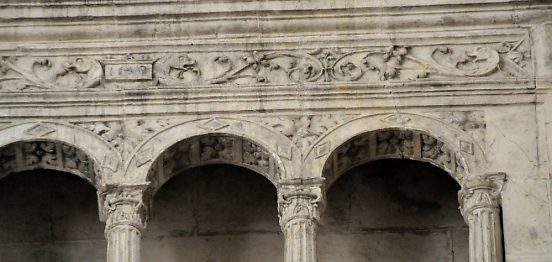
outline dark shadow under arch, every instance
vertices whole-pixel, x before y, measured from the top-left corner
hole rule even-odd
[[[338,179],[327,191],[327,206],[322,218],[319,241],[319,262],[340,261],[372,261],[376,262],[393,261],[411,261],[415,262],[438,261],[468,261],[468,228],[458,210],[457,192],[461,188],[445,171],[426,162],[404,159],[384,159],[367,163],[351,169]]]
[[[106,245],[103,234],[105,225],[99,221],[95,188],[88,183],[72,174],[53,170],[37,169],[30,171],[25,171],[14,173],[0,180],[0,243],[0,260],[4,261],[19,262],[35,261],[46,262],[71,262],[75,261],[92,262],[98,262],[105,261]]]
[[[174,176],[162,186],[154,196],[153,213],[148,226],[148,231],[144,233],[143,256],[144,261],[156,260],[169,262],[216,261],[259,261],[276,262],[283,261],[283,239],[278,222],[276,189],[267,179],[248,169],[230,164],[212,164],[188,169]]]

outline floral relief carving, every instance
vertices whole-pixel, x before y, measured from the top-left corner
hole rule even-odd
[[[115,121],[104,121],[86,122],[74,123],[102,137],[116,149],[123,154],[123,157],[128,157],[139,144],[147,138],[152,136],[157,132],[173,124],[176,121],[167,119],[141,119],[137,120]]]
[[[376,134],[377,142],[376,146],[377,150],[377,155],[413,155],[414,151],[414,143],[413,139],[414,135],[412,131],[392,130],[384,130]]]
[[[8,57],[2,57],[0,60],[0,90],[7,90],[14,91],[30,89],[80,89],[93,88],[99,85],[103,78],[103,68],[99,62],[91,58],[84,57],[46,58],[30,58]]]
[[[434,112],[429,114],[443,120],[459,129],[464,131],[472,136],[474,140],[480,142],[481,145],[484,145],[485,140],[486,126],[485,115],[483,111],[449,111],[447,112]]]
[[[270,168],[270,157],[269,153],[260,146],[252,142],[247,140],[243,140],[243,163],[247,165],[256,166],[260,168],[268,171]]]
[[[33,141],[31,142],[19,142],[8,145],[0,149],[0,175],[6,175],[10,173],[26,170],[30,170],[38,168],[49,168],[59,170],[63,170],[77,174],[82,177],[93,183],[99,183],[98,179],[95,175],[94,164],[90,158],[82,151],[71,146],[59,143],[44,141]]]
[[[206,161],[218,159],[225,160],[233,160],[233,150],[234,138],[226,136],[205,136],[200,138],[200,161]]]
[[[275,129],[287,137],[303,151],[307,150],[319,137],[341,124],[357,116],[353,114],[328,114],[326,115],[291,116],[266,117],[260,118],[254,118],[258,121]]]
[[[446,144],[438,139],[422,132],[396,129],[385,129],[362,134],[353,138],[339,146],[329,158],[324,167],[324,172],[326,177],[333,177],[346,171],[355,166],[374,160],[385,158],[405,158],[430,162],[450,172],[454,173],[457,178],[462,178],[465,169],[464,164],[460,155],[448,148]]]
[[[248,167],[261,173],[275,178],[279,176],[280,171],[279,166],[273,156],[262,146],[254,142],[244,138],[220,134],[210,134],[198,137],[195,137],[176,143],[164,152],[152,165],[150,172],[151,180],[154,184],[161,183],[172,176],[189,168],[210,163],[229,163],[241,165]]]
[[[530,53],[526,37],[514,42],[508,41],[494,44],[468,45],[419,46],[393,45],[385,47],[361,48],[328,48],[311,50],[281,51],[270,51],[232,52],[225,54],[186,53],[162,58],[157,64],[157,77],[162,80],[171,79],[170,83],[190,84],[259,83],[276,83],[280,84],[299,83],[338,82],[374,82],[392,80],[412,80],[421,78],[486,77],[493,75],[500,77],[515,77],[528,76]]]

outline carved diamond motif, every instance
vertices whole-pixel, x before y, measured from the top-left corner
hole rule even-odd
[[[461,151],[469,154],[472,155],[474,154],[474,145],[471,143],[466,141],[462,141],[462,139],[459,143],[460,149]]]
[[[316,146],[315,149],[316,150],[315,153],[316,158],[319,158],[331,152],[330,142],[326,142]]]
[[[218,119],[214,118],[213,118],[206,121],[197,127],[207,130],[212,131],[216,131],[224,128],[230,125],[226,123],[225,123]]]
[[[38,137],[42,137],[48,134],[52,133],[56,131],[55,129],[47,125],[42,123],[39,123],[26,130],[25,133],[29,135]]]
[[[384,118],[382,121],[394,124],[402,125],[406,125],[411,119],[407,117],[403,116],[399,114],[393,114]]]
[[[290,160],[292,159],[292,148],[290,147],[283,147],[279,145],[277,145],[277,154],[281,157]]]

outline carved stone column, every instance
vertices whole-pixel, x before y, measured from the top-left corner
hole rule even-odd
[[[148,217],[149,205],[149,197],[147,189],[147,185],[112,185],[107,187],[99,193],[101,215],[101,219],[106,222],[105,235],[108,243],[107,254],[107,262],[139,262],[141,250],[141,233],[145,228]]]
[[[317,232],[320,215],[321,210],[324,204],[323,192],[321,188],[322,180],[314,181],[296,181],[283,184],[278,191],[279,213],[280,224],[285,238],[284,258],[285,262],[317,262]]]
[[[465,220],[469,227],[469,242],[470,262],[503,262],[502,231],[500,213],[500,195],[506,176],[502,173],[495,174],[488,174],[467,179],[463,184],[459,194],[460,209]]]

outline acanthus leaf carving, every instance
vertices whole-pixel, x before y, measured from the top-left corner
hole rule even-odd
[[[320,213],[323,209],[325,205],[325,198],[322,189],[323,180],[318,180],[309,182],[305,181],[283,181],[278,190],[278,203],[279,219],[281,227],[284,229],[290,225],[290,223],[296,220],[305,220],[316,225],[320,219]]]
[[[430,46],[420,46],[392,45],[385,47],[355,48],[321,48],[313,50],[267,51],[258,50],[237,52],[229,52],[225,54],[184,53],[162,58],[156,65],[157,78],[163,80],[170,79],[169,84],[251,84],[266,83],[283,84],[333,82],[373,82],[393,80],[413,80],[421,78],[434,79],[469,77],[473,78],[494,76],[501,77],[519,77],[528,76],[530,53],[526,37],[516,41],[506,41],[499,43]]]
[[[100,219],[106,222],[106,233],[118,226],[131,226],[141,231],[146,227],[151,206],[150,196],[147,183],[142,185],[106,185],[97,193],[100,200]]]
[[[256,116],[254,119],[278,131],[288,138],[304,152],[313,145],[316,140],[339,125],[348,121],[356,116],[355,114],[327,114],[325,115],[286,116],[269,116],[260,118]]]
[[[77,57],[73,58],[69,57],[59,58],[32,58],[2,57],[0,60],[0,90],[7,90],[46,89],[82,89],[93,88],[99,85],[104,77],[102,65],[97,61],[91,58],[85,57]]]
[[[157,132],[172,125],[176,121],[171,119],[139,119],[135,120],[127,120],[123,121],[119,120],[107,121],[81,122],[74,123],[100,136],[114,147],[118,151],[122,154],[125,159],[132,154],[134,149],[144,140],[152,136]]]

